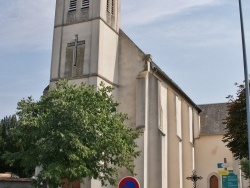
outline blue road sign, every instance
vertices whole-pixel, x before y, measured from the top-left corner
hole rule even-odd
[[[217,168],[223,168],[222,165],[224,163],[217,163]]]
[[[120,181],[118,188],[140,188],[140,186],[138,180],[136,178],[129,176],[124,178]]]
[[[230,172],[229,175],[225,176],[222,176],[222,187],[225,188],[238,188],[238,180],[237,175],[233,174],[235,173]]]

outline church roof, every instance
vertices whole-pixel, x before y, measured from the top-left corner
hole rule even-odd
[[[218,103],[214,104],[209,104],[199,105],[202,111],[200,114],[200,124],[201,126],[200,135],[214,135],[225,134],[225,126],[223,123],[227,115],[227,103]]]
[[[178,91],[182,96],[183,97],[198,111],[199,114],[201,111],[201,110],[191,98],[175,83],[160,67],[152,60],[151,61],[151,67],[155,70],[157,70],[156,73],[161,75],[161,78],[167,82],[170,85]],[[134,42],[121,28],[119,32],[120,34],[120,36],[125,37],[135,46],[136,46],[137,49],[146,56],[147,56]],[[151,56],[150,54],[147,55]]]
[[[156,63],[152,62],[152,67],[157,69],[157,70],[168,82],[173,87],[181,93],[185,99],[191,103],[198,112],[199,114],[202,111],[199,106],[198,107],[194,101],[193,103],[193,100],[178,86],[166,73],[162,70],[161,69]]]

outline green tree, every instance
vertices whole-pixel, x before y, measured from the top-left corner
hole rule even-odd
[[[66,81],[60,81],[56,83],[56,89],[53,89],[45,95],[41,97],[39,101],[35,101],[30,97],[19,102],[18,105],[18,114],[20,126],[17,127],[14,132],[16,142],[22,148],[22,152],[6,152],[5,157],[10,159],[10,162],[21,159],[23,164],[28,171],[36,166],[41,166],[42,170],[38,177],[38,182],[45,181],[53,188],[57,188],[61,183],[63,179],[67,179],[71,182],[87,177],[101,180],[102,184],[108,183],[115,185],[119,168],[126,167],[132,174],[134,169],[133,160],[140,154],[136,149],[136,140],[140,134],[137,130],[125,125],[125,122],[128,118],[126,114],[122,113],[117,110],[119,104],[115,102],[111,93],[113,89],[102,84],[97,88],[83,84],[79,86],[74,84],[70,84]]]
[[[231,96],[228,96],[228,115],[224,123],[226,125],[226,129],[227,133],[224,135],[223,140],[226,144],[227,147],[231,150],[234,155],[235,158],[240,160],[241,168],[243,172],[245,178],[249,178],[249,171],[248,140],[247,119],[246,99],[245,90],[245,86],[236,84],[238,88],[236,95],[236,97]]]
[[[20,160],[16,160],[15,162],[11,164],[7,164],[7,162],[6,160],[2,158],[4,152],[15,152],[19,150],[21,148],[18,148],[15,144],[14,139],[12,134],[12,130],[16,128],[18,125],[18,123],[16,115],[11,115],[13,116],[7,116],[3,118],[0,122],[0,172],[4,173],[5,172],[11,172],[19,176],[20,177],[24,177],[31,176],[32,172],[28,171],[29,172],[25,172],[23,166],[22,168],[21,162]]]
[[[244,178],[246,179],[250,179],[249,164],[249,160],[245,158],[244,158],[240,160],[241,169],[243,173]]]
[[[223,140],[226,144],[226,145],[233,153],[235,158],[238,159],[248,158],[248,146],[247,125],[246,108],[246,104],[245,89],[244,85],[240,85],[236,84],[238,88],[238,90],[236,94],[236,97],[231,96],[228,96],[229,101],[228,102],[228,114],[224,122],[225,126],[226,124],[226,129],[227,133],[224,135]]]

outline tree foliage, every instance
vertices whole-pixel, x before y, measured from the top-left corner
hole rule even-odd
[[[226,125],[226,129],[227,133],[224,135],[223,140],[226,144],[226,145],[233,153],[235,158],[238,159],[248,158],[248,142],[247,127],[246,106],[245,88],[244,85],[240,85],[236,84],[238,88],[238,90],[236,94],[236,97],[230,96],[228,96],[229,101],[228,106],[228,115],[224,123]]]
[[[249,164],[249,160],[245,158],[244,158],[240,160],[241,169],[243,173],[244,178],[246,179],[250,179]]]
[[[4,152],[15,152],[20,150],[20,148],[16,146],[14,140],[15,140],[13,136],[12,131],[14,129],[18,126],[18,123],[16,115],[11,115],[13,116],[7,116],[3,118],[0,122],[0,172],[2,173],[7,172],[11,172],[19,176],[20,177],[24,177],[31,176],[32,172],[31,171],[25,172],[20,160],[16,160],[14,163],[8,164],[7,162],[8,160],[2,158]]]
[[[99,179],[104,184],[108,182],[112,185],[116,183],[119,168],[125,167],[133,174],[133,160],[140,154],[136,149],[136,140],[139,136],[139,131],[125,125],[125,121],[128,119],[127,115],[118,111],[118,103],[114,101],[113,97],[111,93],[113,89],[102,84],[97,88],[83,84],[79,86],[74,84],[70,84],[66,81],[60,81],[56,83],[56,89],[52,89],[38,101],[34,101],[31,97],[21,100],[18,104],[18,115],[20,125],[14,131],[16,142],[23,150],[19,152],[6,152],[5,157],[14,161],[20,159],[27,170],[34,168],[34,166],[41,166],[42,170],[38,177],[38,181],[46,181],[52,188],[57,187],[61,184],[62,179],[67,179],[72,182],[77,180],[81,180],[85,177]]]

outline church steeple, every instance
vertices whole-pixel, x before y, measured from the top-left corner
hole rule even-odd
[[[80,79],[84,82],[96,85],[99,80],[103,80],[111,84],[117,84],[117,67],[116,65],[118,57],[117,57],[119,29],[120,15],[120,0],[56,0],[56,9],[54,29],[53,47],[51,69],[51,82],[62,78],[73,79]]]

